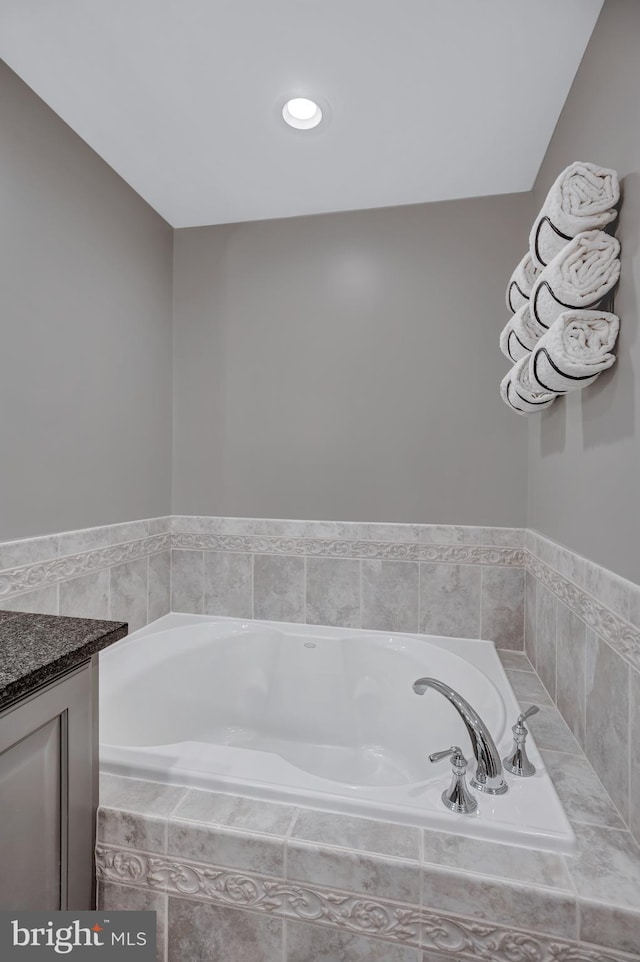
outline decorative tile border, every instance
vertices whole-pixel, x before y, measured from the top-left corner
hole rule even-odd
[[[202,901],[292,917],[300,921],[326,923],[360,934],[372,935],[391,941],[418,946],[420,940],[421,908],[347,893],[330,892],[297,882],[293,883],[280,879],[185,861],[169,856],[153,856],[100,843],[96,848],[97,877],[101,880],[145,886],[175,895],[192,897]]]
[[[636,669],[640,671],[640,630],[620,615],[610,609],[576,584],[536,556],[531,550],[526,550],[525,568],[543,585],[580,618],[630,664]]]
[[[165,856],[159,857],[100,843],[96,848],[97,875],[100,880],[129,885],[145,890],[153,890],[206,902],[319,924],[358,934],[438,952],[443,959],[495,962],[629,962],[633,957],[582,943],[554,938],[480,921],[434,912],[415,905],[404,904],[243,872],[181,860]]]
[[[457,564],[478,564],[521,567],[525,565],[526,551],[521,548],[473,545],[445,544],[424,544],[412,542],[361,541],[257,536],[173,533],[172,538],[173,549],[222,551],[257,554],[401,561],[416,561]]]
[[[456,526],[427,526],[373,524],[369,525],[351,525],[328,522],[254,522],[277,531],[284,523],[290,529],[303,531],[310,526],[341,531],[352,527],[360,533],[362,528],[396,535],[405,528],[415,534],[416,540],[406,541],[374,539],[284,537],[267,535],[153,532],[153,525],[166,519],[154,519],[149,522],[141,521],[59,534],[3,544],[26,547],[41,542],[42,549],[52,550],[52,556],[0,569],[0,599],[57,583],[173,548],[191,550],[312,557],[431,562],[440,563],[509,566],[523,567],[527,554],[524,548],[492,543],[523,540],[521,529],[469,529],[479,541],[482,532],[489,544],[457,543],[466,529]],[[96,532],[104,538],[117,537],[119,542],[58,557],[56,549],[59,539],[61,548],[69,537],[81,538]],[[441,539],[441,543],[422,542],[418,540],[422,528]],[[244,519],[195,519],[194,522],[216,521],[219,528],[228,522],[231,527]],[[146,525],[151,530],[148,536],[134,538]],[[182,519],[166,518],[168,528]],[[119,541],[129,536],[131,540]]]
[[[0,599],[81,576],[98,570],[138,559],[170,549],[171,545],[171,535],[166,533],[151,536],[135,541],[128,542],[38,563],[25,565],[0,571]]]

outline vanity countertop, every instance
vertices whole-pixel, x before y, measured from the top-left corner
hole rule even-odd
[[[127,635],[127,623],[6,611],[0,611],[0,711],[18,699],[27,696],[44,685],[89,660],[91,656]]]

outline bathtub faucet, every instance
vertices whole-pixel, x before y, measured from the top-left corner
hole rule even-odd
[[[445,683],[434,678],[425,677],[414,681],[413,689],[416,694],[423,695],[427,689],[431,688],[443,695],[457,710],[464,723],[470,738],[477,765],[475,774],[470,784],[477,790],[494,795],[504,794],[509,789],[503,777],[503,767],[496,745],[486,725],[470,704],[456,691]]]

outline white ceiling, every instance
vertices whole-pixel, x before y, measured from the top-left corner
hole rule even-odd
[[[530,189],[603,2],[600,0],[57,0],[0,0],[0,57],[173,226],[181,227],[423,202]],[[329,108],[329,121],[312,131],[293,131],[279,116],[283,100],[295,95],[313,97]]]

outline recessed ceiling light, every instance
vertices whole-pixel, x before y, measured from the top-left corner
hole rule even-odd
[[[315,127],[321,122],[323,114],[319,105],[310,99],[304,98],[294,98],[287,101],[283,107],[282,113],[283,118],[287,124],[297,129],[311,129]]]

